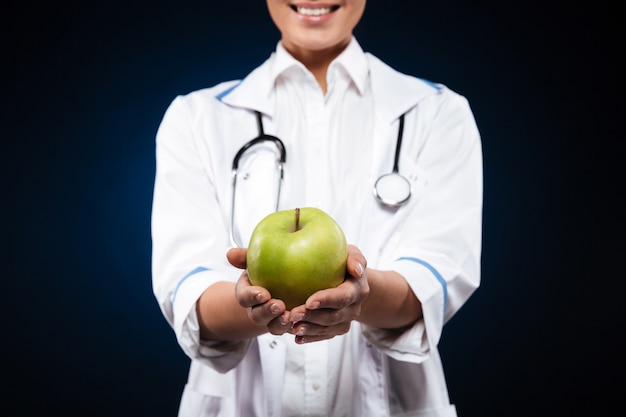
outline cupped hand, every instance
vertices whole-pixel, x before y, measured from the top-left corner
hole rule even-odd
[[[296,336],[295,341],[300,344],[329,339],[348,332],[352,321],[359,317],[362,305],[369,295],[370,290],[367,278],[366,266],[367,262],[360,250],[355,245],[349,245],[346,278],[343,283],[336,287],[319,291],[310,296],[304,305],[293,308],[289,314],[288,320],[293,324],[288,330]]]
[[[242,307],[246,308],[248,316],[254,323],[266,327],[269,332],[276,335],[280,335],[289,331],[291,327],[289,320],[289,314],[282,300],[272,298],[268,290],[262,287],[252,285],[249,279],[247,271],[244,270],[237,282],[235,288],[235,295],[239,303]],[[247,250],[244,248],[236,248],[228,251],[227,256],[228,261],[234,266],[241,269],[246,268],[246,258]]]

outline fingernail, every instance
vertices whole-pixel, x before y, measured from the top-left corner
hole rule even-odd
[[[359,262],[357,261],[355,268],[359,278],[360,277],[363,275],[364,270],[363,265]]]
[[[304,314],[302,313],[296,313],[292,315],[291,320],[294,324],[299,322],[303,320],[304,316]]]
[[[276,303],[272,303],[271,307],[270,305],[270,310],[272,314],[276,315],[280,313],[281,311],[279,307]]]

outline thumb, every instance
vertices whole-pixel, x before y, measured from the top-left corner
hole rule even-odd
[[[227,251],[226,257],[230,264],[237,268],[242,269],[246,269],[246,264],[247,248],[233,248]]]
[[[359,248],[353,245],[348,245],[348,255],[347,266],[348,272],[351,276],[359,278],[363,276],[363,273],[367,265],[367,260],[363,255]]]

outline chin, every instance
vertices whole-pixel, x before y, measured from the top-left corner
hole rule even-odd
[[[294,46],[301,51],[316,52],[329,52],[327,51],[339,52],[346,48],[350,42],[351,36],[346,39],[339,39],[333,36],[320,36],[320,34],[312,34],[306,37],[302,37],[296,42],[294,42]]]

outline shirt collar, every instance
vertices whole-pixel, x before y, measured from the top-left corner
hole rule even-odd
[[[283,46],[281,42],[278,43],[270,65],[269,72],[271,82],[269,88],[273,88],[277,79],[278,78],[292,68],[298,68],[306,73],[306,69],[302,63],[297,60],[290,54],[287,51]]]
[[[394,70],[371,54],[364,53],[354,37],[348,47],[331,63],[331,67],[342,66],[362,94],[370,76],[371,86],[376,103],[375,109],[382,118],[391,122],[427,96],[443,92],[444,87],[411,77]],[[274,84],[278,76],[294,66],[304,68],[301,63],[294,59],[279,43],[276,50],[265,63],[258,67],[239,83],[231,86],[216,97],[227,105],[259,111],[272,117],[274,110],[273,100]]]
[[[370,70],[369,65],[365,54],[357,40],[353,37],[349,45],[331,64],[329,68],[329,73],[332,73],[333,69],[340,66],[345,70],[358,90],[360,94],[364,93]]]
[[[369,65],[364,52],[356,39],[353,36],[350,42],[344,51],[331,62],[328,71],[328,77],[333,77],[335,73],[339,68],[343,68],[347,75],[355,85],[358,90],[359,94],[363,94],[369,73]],[[300,68],[303,72],[308,73],[308,71],[303,64],[294,58],[279,42],[276,48],[273,61],[270,70],[270,76],[273,84],[280,75],[293,68]]]

